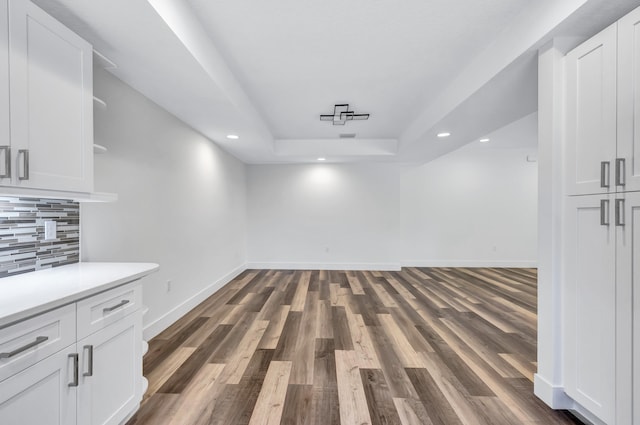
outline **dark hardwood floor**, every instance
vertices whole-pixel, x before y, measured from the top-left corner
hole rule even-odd
[[[248,270],[152,340],[144,361],[144,372],[150,383],[141,408],[128,424],[218,424],[223,425],[246,424],[426,424],[547,425],[580,423],[566,412],[552,411],[533,395],[533,374],[536,368],[536,270],[529,269],[431,268],[406,268],[399,272],[365,272]]]

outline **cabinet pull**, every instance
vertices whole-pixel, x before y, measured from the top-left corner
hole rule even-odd
[[[104,308],[103,311],[105,313],[110,312],[117,309],[122,307],[130,302],[129,300],[122,300],[121,302],[111,307]]]
[[[11,150],[10,146],[0,146],[0,152],[4,152],[5,158],[4,163],[5,161],[5,172],[2,174],[0,174],[0,178],[10,178],[11,176]]]
[[[610,225],[609,220],[608,212],[609,210],[609,200],[604,199],[600,201],[600,224],[606,226]]]
[[[82,350],[88,350],[88,361],[87,372],[83,372],[83,376],[93,376],[93,346],[91,345],[85,345]]]
[[[616,161],[616,185],[619,186],[625,186],[625,159],[623,158],[617,158]]]
[[[78,368],[78,363],[79,357],[78,353],[68,354],[68,358],[72,358],[73,360],[73,381],[67,385],[70,387],[77,387],[79,383]]]
[[[20,156],[21,155],[22,155],[23,161],[23,167],[22,171],[23,171],[22,175],[18,176],[19,180],[29,180],[29,150],[27,149],[21,149],[18,151]]]
[[[6,352],[0,353],[0,359],[9,358],[13,357],[48,340],[48,336],[38,336],[34,341],[16,349],[10,352]]]
[[[623,226],[625,225],[624,218],[624,199],[616,199],[615,202],[615,218],[616,226]]]
[[[608,161],[602,161],[601,164],[601,171],[600,186],[603,188],[609,188],[610,186],[609,176],[610,162]]]

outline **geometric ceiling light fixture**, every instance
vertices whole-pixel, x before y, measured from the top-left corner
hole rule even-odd
[[[333,125],[345,125],[347,121],[356,120],[368,120],[370,114],[357,114],[349,110],[349,104],[335,104],[334,107],[334,114],[326,114],[320,115],[320,121],[332,121]]]

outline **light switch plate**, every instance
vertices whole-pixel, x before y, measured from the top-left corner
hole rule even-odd
[[[45,221],[45,240],[52,240],[57,238],[57,225],[56,221],[48,220],[49,221]]]

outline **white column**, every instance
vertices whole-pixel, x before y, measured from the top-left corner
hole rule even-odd
[[[552,408],[567,409],[573,407],[573,401],[564,394],[561,365],[562,354],[561,315],[561,226],[563,187],[562,170],[563,83],[563,53],[558,47],[558,42],[554,40],[539,50],[538,67],[538,129],[539,135],[538,148],[539,186],[538,206],[538,368],[534,381],[534,393]]]

